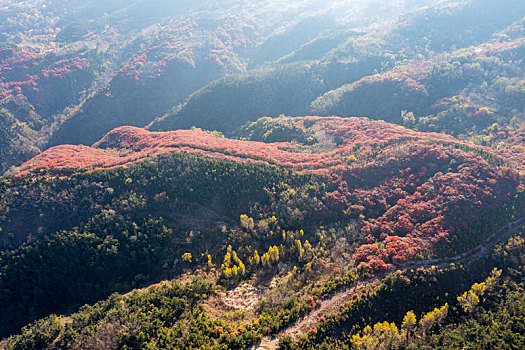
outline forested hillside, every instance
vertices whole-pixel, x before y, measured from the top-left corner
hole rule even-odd
[[[0,349],[455,349],[459,348],[514,349],[524,348],[525,236],[525,2],[517,0],[352,0],[197,0],[53,0],[31,1],[0,0]]]
[[[395,125],[358,118],[280,118],[275,120],[263,119],[238,135],[255,141],[234,140],[197,129],[157,133],[129,127],[114,130],[93,146],[56,146],[23,165],[21,174],[4,178],[2,185],[2,265],[1,282],[4,336],[33,319],[53,313],[65,314],[85,303],[92,303],[116,291],[124,292],[182,272],[208,280],[206,303],[216,293],[249,282],[261,289],[261,281],[272,279],[277,281],[259,291],[269,298],[293,282],[295,286],[287,292],[293,301],[271,301],[269,311],[292,307],[289,322],[308,311],[308,305],[297,304],[312,293],[308,276],[330,277],[332,269],[342,271],[332,277],[368,280],[371,274],[383,275],[414,261],[456,254],[483,242],[492,232],[488,230],[470,241],[462,238],[471,223],[494,211],[511,210],[486,228],[497,229],[501,222],[514,221],[522,215],[523,198],[519,174],[511,169],[512,161],[501,158],[489,148],[458,142],[449,136],[415,132]],[[256,327],[243,334],[238,344],[248,344],[269,331]],[[258,141],[268,134],[278,135],[284,128],[290,138],[272,144]],[[259,310],[237,316],[244,322],[259,316]],[[519,192],[511,209],[500,209]],[[264,327],[277,330],[286,323],[271,323]],[[135,346],[154,339],[145,335]],[[323,294],[336,287],[318,287]]]
[[[355,4],[320,2],[308,0],[258,2],[254,1],[236,2],[140,0],[129,2],[75,1],[62,5],[61,1],[23,2],[4,0],[0,13],[0,64],[2,71],[0,86],[1,105],[5,112],[17,121],[12,127],[13,135],[2,161],[4,171],[21,163],[49,146],[66,143],[90,145],[112,129],[122,125],[144,126],[184,101],[189,95],[221,76],[245,72],[268,62],[277,61],[318,37],[347,24],[359,28],[394,18],[404,12],[422,7],[422,3],[406,1],[384,6],[382,16],[376,16],[363,1]],[[322,89],[307,98],[312,100],[327,89]],[[277,68],[279,63],[267,63]]]
[[[150,127],[154,130],[166,130],[193,126],[229,132],[249,121],[253,121],[264,115],[277,116],[282,113],[292,115],[316,114],[346,116],[365,116],[402,124],[402,112],[412,112],[422,117],[432,112],[436,114],[442,110],[430,110],[433,105],[458,95],[468,99],[463,105],[473,103],[491,109],[499,109],[501,104],[509,106],[512,110],[500,111],[509,119],[515,116],[523,121],[523,110],[520,83],[523,78],[523,26],[519,24],[525,13],[525,6],[513,1],[497,3],[485,1],[467,1],[429,7],[424,10],[412,12],[392,23],[382,24],[381,28],[359,33],[353,33],[327,52],[323,58],[301,64],[286,64],[277,68],[256,70],[237,76],[220,79],[191,95],[186,102],[158,120]],[[437,124],[433,131],[461,133],[468,132],[477,121],[464,121],[452,131],[450,125]],[[483,117],[478,128],[491,125],[498,120]],[[490,11],[512,13],[508,16],[492,16]],[[469,95],[475,93],[483,99],[470,102]],[[480,21],[485,23],[482,30],[477,30]],[[461,38],[460,42],[452,42],[450,38]],[[498,93],[497,106],[492,101]],[[508,91],[509,95],[519,94],[507,97],[502,91]],[[507,104],[507,98],[514,100]],[[457,33],[449,36],[450,31]],[[315,39],[310,43],[315,46]]]

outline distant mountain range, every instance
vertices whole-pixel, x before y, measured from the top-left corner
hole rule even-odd
[[[518,1],[453,1],[443,2],[399,1],[388,3],[329,1],[270,1],[264,2],[162,1],[125,2],[71,1],[22,2],[5,1],[1,11],[0,35],[5,43],[0,45],[2,125],[3,134],[2,161],[4,170],[20,164],[47,147],[60,144],[92,144],[113,128],[124,125],[144,127],[152,122],[152,130],[167,130],[196,126],[214,130],[229,131],[264,116],[319,114],[320,112],[348,116],[365,116],[400,122],[402,109],[415,113],[418,119],[442,111],[428,109],[437,100],[463,94],[466,86],[485,82],[492,67],[477,67],[485,55],[504,60],[496,63],[500,83],[514,85],[510,103],[494,106],[491,96],[474,104],[502,111],[504,123],[514,115],[523,120],[523,108],[519,77],[523,77],[523,66],[514,59],[523,53],[523,20],[524,6]],[[349,97],[337,102],[332,99],[372,74],[391,76],[390,69],[400,76],[403,70],[420,84],[426,83],[412,74],[428,74],[426,80],[433,79],[429,97],[416,89],[396,92],[403,82],[367,88],[373,95],[403,94],[395,105],[381,104],[381,109],[373,111],[368,97],[344,107],[342,102],[360,100]],[[426,65],[426,73],[418,69],[417,65]],[[438,126],[437,131],[445,131],[446,126]],[[457,130],[462,134],[471,130]]]

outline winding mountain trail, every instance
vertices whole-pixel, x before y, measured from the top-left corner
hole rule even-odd
[[[320,300],[320,305],[311,312],[282,330],[279,333],[272,337],[267,336],[262,339],[260,344],[252,348],[255,350],[272,350],[278,348],[279,339],[283,337],[288,336],[295,340],[302,336],[306,335],[310,330],[315,329],[321,318],[339,311],[341,307],[351,300],[353,294],[358,292],[374,284],[378,284],[388,274],[383,274],[372,279],[361,281],[355,286],[347,286],[332,293],[325,298]],[[443,268],[453,263],[468,264],[478,259],[497,244],[502,242],[507,238],[521,226],[525,224],[525,217],[520,219],[506,225],[498,231],[487,238],[483,244],[459,255],[447,258],[439,259],[432,259],[406,263],[396,267],[401,270],[406,269],[416,269],[422,267],[428,268],[434,266],[439,268]]]
[[[359,292],[366,288],[375,284],[379,284],[381,278],[377,277],[372,279],[358,282],[357,286],[344,288],[333,293],[329,294],[329,296],[323,300],[321,300],[321,305],[306,316],[296,322],[290,327],[285,329],[278,334],[277,337],[289,336],[294,339],[296,339],[313,329],[315,330],[321,318],[328,315],[339,311],[340,307],[350,301],[355,293]]]

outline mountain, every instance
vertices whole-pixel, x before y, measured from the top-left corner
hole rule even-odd
[[[97,1],[79,2],[20,3],[5,0],[2,16],[1,36],[5,42],[0,47],[2,123],[6,134],[1,160],[3,172],[18,165],[48,147],[61,144],[92,144],[113,128],[128,125],[143,127],[151,123],[150,129],[162,131],[194,126],[227,132],[264,116],[319,114],[334,111],[338,115],[365,115],[398,113],[386,120],[400,120],[401,108],[415,108],[406,102],[392,108],[385,104],[383,111],[369,111],[360,106],[330,107],[334,98],[372,74],[388,75],[391,69],[398,72],[408,65],[431,64],[447,71],[453,70],[456,77],[440,77],[440,79],[460,79],[478,84],[489,73],[471,72],[476,76],[464,76],[462,65],[476,64],[465,58],[452,61],[445,57],[449,52],[460,58],[471,45],[479,46],[485,54],[484,42],[494,46],[522,42],[524,8],[519,2],[509,0],[496,4],[486,1],[415,2],[406,0],[389,4],[349,3],[334,1],[318,2],[299,0],[283,5],[279,1],[239,3],[142,1],[105,3]],[[518,77],[523,74],[500,67],[497,74],[503,78],[510,76],[518,83],[514,91],[520,91]],[[404,92],[406,100],[428,99],[416,90]],[[522,107],[512,105],[520,120]],[[445,62],[460,64],[444,67]],[[453,91],[446,91],[446,96],[451,98]],[[380,86],[386,93],[391,87]],[[436,131],[446,131],[440,125]],[[512,65],[521,67],[514,59]],[[516,95],[513,102],[522,100]]]
[[[402,123],[401,114],[402,110],[430,113],[429,107],[443,98],[454,96],[469,84],[491,83],[501,77],[500,83],[508,76],[514,79],[515,91],[520,91],[519,81],[523,79],[522,55],[524,34],[515,22],[523,19],[525,8],[513,0],[496,4],[485,1],[438,3],[423,10],[415,10],[392,22],[382,25],[380,31],[373,26],[362,32],[349,33],[342,36],[337,46],[327,51],[324,57],[317,57],[316,61],[299,64],[286,64],[277,68],[256,70],[215,81],[190,96],[185,103],[157,120],[149,127],[153,130],[168,130],[193,126],[229,132],[249,121],[254,121],[263,116],[319,114],[345,116],[367,116]],[[504,111],[509,118],[515,115],[523,122],[523,106],[512,102],[513,111]],[[486,95],[483,107],[489,107],[487,100],[494,98],[490,88],[476,94]],[[509,13],[514,15],[491,15],[491,11]],[[440,125],[432,131],[450,131]],[[377,105],[377,98],[388,99]],[[485,23],[482,30],[478,30],[480,22]],[[429,91],[423,85],[430,81]],[[490,119],[484,122],[490,125],[495,121]],[[451,38],[461,38],[457,43]],[[317,45],[315,38],[310,45]]]
[[[0,64],[2,68],[1,105],[7,117],[11,135],[1,161],[3,171],[20,164],[47,147],[62,144],[92,144],[113,128],[124,125],[145,126],[184,101],[194,92],[223,76],[241,73],[266,65],[278,69],[279,64],[274,62],[322,36],[337,33],[343,37],[354,36],[354,32],[348,33],[348,28],[365,28],[433,2],[402,1],[391,5],[381,5],[383,16],[377,16],[364,1],[351,5],[344,2],[297,0],[292,2],[272,1],[266,2],[244,1],[242,5],[238,2],[139,0],[130,2],[72,1],[65,5],[56,1],[41,3],[4,0],[1,10],[0,41],[6,41],[1,45]],[[305,104],[327,90],[314,90]],[[296,59],[287,58],[289,63],[310,59],[304,56]]]
[[[216,283],[227,285],[240,279],[263,278],[295,266],[302,272],[307,264],[329,264],[343,268],[356,267],[362,274],[390,272],[409,261],[437,254],[436,247],[466,226],[509,201],[521,188],[519,174],[511,169],[513,165],[486,147],[469,145],[442,134],[420,133],[387,123],[358,118],[284,117],[275,120],[262,120],[247,129],[245,135],[254,141],[229,139],[199,129],[157,132],[131,127],[116,128],[92,147],[65,145],[51,148],[21,166],[21,172],[3,180],[1,226],[3,243],[1,285],[4,316],[2,333],[6,334],[33,319],[52,313],[64,313],[87,302],[94,302],[115,290],[123,291],[205,262],[208,274],[220,276]],[[282,134],[292,138],[274,143],[257,141],[258,135],[277,134],[283,129],[293,130]],[[341,240],[348,242],[343,255],[353,256],[351,264],[331,256],[330,251],[341,244]],[[228,248],[236,253],[231,263],[220,264],[228,259]],[[454,249],[470,248],[468,241],[455,244]],[[180,257],[187,253],[194,258],[181,264]],[[32,274],[53,277],[34,280]],[[270,260],[258,268],[265,256]],[[62,284],[70,285],[69,289],[58,288]],[[483,236],[472,241],[481,243]],[[274,257],[272,248],[280,252]]]
[[[0,0],[0,313],[0,349],[391,349],[524,348],[525,315],[525,107],[524,103],[525,5],[518,0],[398,0],[394,1],[286,0],[235,0],[28,1]]]
[[[508,124],[512,118],[520,120],[524,119],[525,106],[522,102],[521,82],[524,66],[521,58],[525,52],[525,41],[521,38],[503,43],[488,44],[461,50],[445,56],[438,56],[431,60],[416,62],[397,67],[391,71],[365,77],[354,83],[344,85],[325,94],[311,103],[312,110],[324,115],[355,116],[366,116],[389,121],[426,131],[439,131],[454,135],[484,132],[495,123],[503,125]],[[414,120],[403,119],[403,112],[413,113]],[[378,99],[383,102],[379,105],[373,102]]]

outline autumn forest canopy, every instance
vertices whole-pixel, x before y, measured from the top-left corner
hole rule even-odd
[[[70,0],[0,1],[0,349],[520,349],[525,345],[525,2],[517,0],[348,0],[224,0]]]

